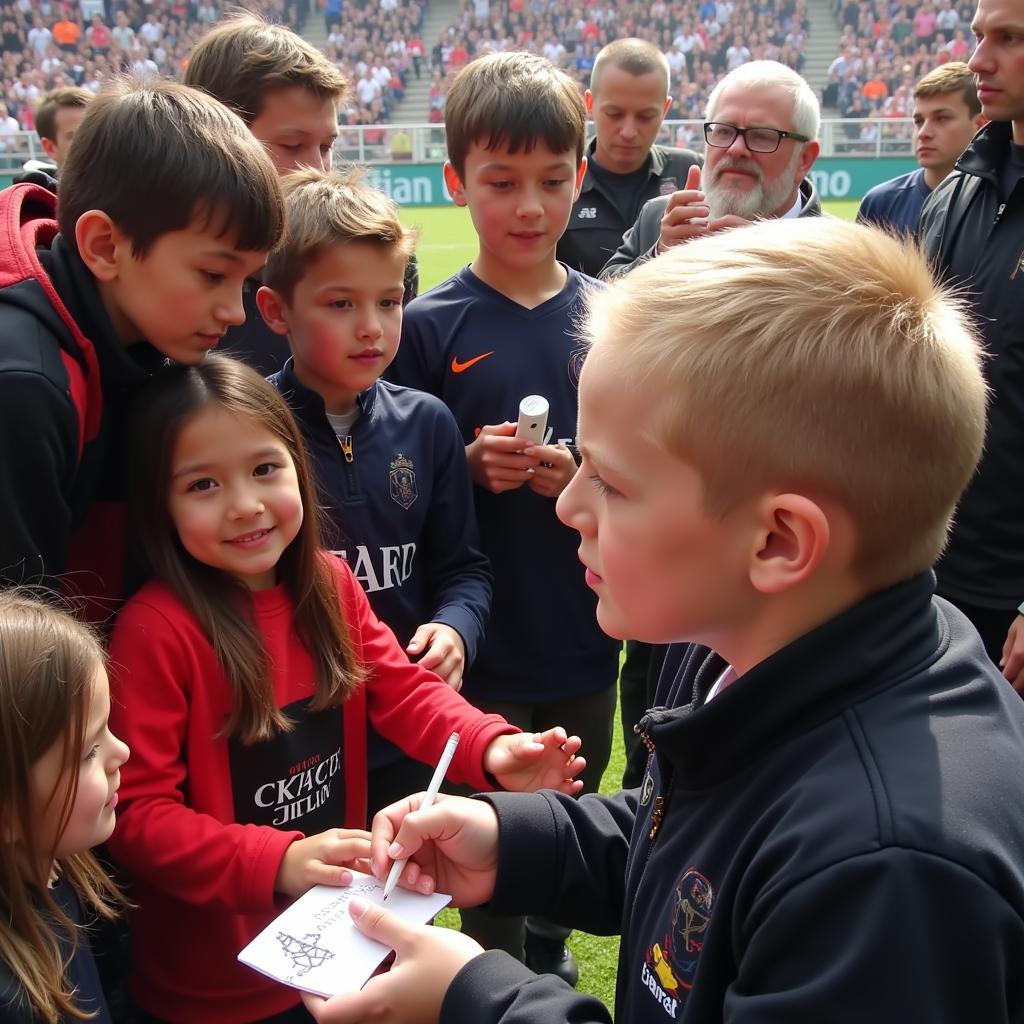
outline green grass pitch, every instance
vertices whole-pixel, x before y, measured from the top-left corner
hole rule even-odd
[[[452,206],[407,208],[402,211],[403,222],[419,229],[420,233],[417,249],[420,265],[420,286],[422,292],[444,280],[473,259],[476,253],[476,239],[467,210]],[[610,1009],[613,1005],[619,941],[617,937],[599,937],[576,931],[570,939],[570,945],[580,965],[580,981],[578,989],[599,997]],[[602,781],[601,792],[609,794],[617,792],[624,767],[624,752],[620,730],[616,724],[615,739],[610,763]],[[853,220],[860,201],[827,201],[822,205],[829,214]],[[443,911],[438,922],[450,927],[458,927],[458,911]]]
[[[420,263],[421,291],[425,291],[450,276],[473,259],[476,253],[476,238],[467,210],[452,206],[438,207],[409,207],[402,211],[403,222],[420,230],[417,251]],[[826,201],[823,205],[828,213],[851,220],[855,217],[859,200]]]

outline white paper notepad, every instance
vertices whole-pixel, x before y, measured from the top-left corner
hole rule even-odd
[[[353,883],[347,887],[315,886],[273,921],[237,955],[239,961],[279,982],[301,990],[327,997],[360,990],[390,951],[388,947],[361,934],[352,922],[348,907],[352,898],[357,896],[379,906],[383,900],[383,885],[371,876],[353,871]],[[410,923],[424,924],[450,902],[451,896],[440,894],[426,896],[396,888],[387,900],[387,910]]]

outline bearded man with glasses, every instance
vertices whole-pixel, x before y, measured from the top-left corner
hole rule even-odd
[[[820,125],[820,109],[817,97],[803,78],[785,65],[772,61],[755,61],[740,66],[721,79],[709,98],[704,129],[707,147],[703,169],[691,168],[683,189],[647,202],[617,251],[601,271],[601,278],[613,278],[670,247],[712,233],[763,219],[821,215],[820,202],[808,174],[821,149],[816,141]]]

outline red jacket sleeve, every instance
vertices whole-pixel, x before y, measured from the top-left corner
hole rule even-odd
[[[122,766],[118,822],[108,846],[116,859],[141,879],[185,902],[216,906],[241,914],[274,911],[274,881],[286,848],[303,834],[263,826],[234,824],[230,777],[225,742],[217,736],[230,702],[230,688],[196,622],[166,602],[135,599],[127,604],[117,621],[111,644],[111,727],[131,748],[131,758]]]
[[[367,710],[370,721],[379,732],[410,756],[428,764],[436,764],[452,732],[459,732],[460,739],[448,776],[449,780],[485,790],[495,789],[495,780],[484,772],[483,761],[485,750],[497,736],[521,732],[498,715],[484,714],[463,698],[435,674],[411,662],[391,630],[376,617],[364,592],[343,560],[335,558],[340,593],[346,619],[358,649],[358,656],[369,672],[366,685]]]

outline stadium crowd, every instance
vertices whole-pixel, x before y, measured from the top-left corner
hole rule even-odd
[[[143,78],[180,77],[194,44],[235,5],[219,0],[113,0],[109,12],[103,3],[70,4],[59,0],[21,0],[0,5],[0,80],[0,135],[36,129],[34,109],[45,92],[77,85],[95,91],[114,74],[127,71]],[[399,5],[396,0],[364,5],[349,4],[340,11],[331,11],[332,0],[325,13],[331,24],[325,51],[354,85],[351,101],[342,117],[352,124],[388,121],[394,100],[403,96],[406,72],[420,72],[422,42],[417,59],[416,39],[423,12],[416,0]],[[251,0],[245,6],[270,19],[301,30],[309,14],[310,0]]]
[[[388,122],[411,77],[431,76],[429,120],[440,123],[449,81],[473,57],[484,52],[526,48],[544,54],[585,86],[598,50],[613,38],[630,35],[649,40],[665,51],[673,74],[669,120],[700,119],[711,91],[724,74],[748,60],[773,59],[801,71],[809,25],[804,0],[687,0],[617,3],[601,0],[579,5],[575,0],[463,0],[458,16],[435,41],[422,38],[423,5],[417,0],[388,0],[362,4],[328,0],[322,6],[327,34],[325,52],[353,84],[351,99],[341,115],[342,123],[354,127]],[[40,97],[49,90],[78,84],[94,91],[112,74],[126,69],[143,77],[180,76],[193,46],[228,9],[223,0],[117,0],[112,4],[72,5],[61,0],[20,0],[0,6],[2,45],[0,135],[35,128],[33,111]],[[823,91],[823,105],[849,118],[910,116],[913,82],[935,65],[965,58],[970,50],[968,5],[949,0],[911,4],[874,0],[836,0],[834,11],[843,33]],[[260,0],[248,5],[273,20],[302,29],[310,13],[310,0]],[[677,145],[697,143],[683,129]]]
[[[828,79],[823,91],[823,102],[826,107],[836,107],[842,116],[851,118],[876,116],[906,118],[913,112],[913,84],[932,68],[950,61],[965,61],[973,49],[969,28],[973,9],[972,4],[943,0],[938,3],[896,4],[881,0],[838,0],[835,13],[843,28],[837,55],[828,70]]]

